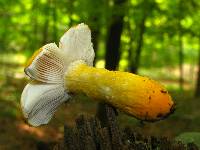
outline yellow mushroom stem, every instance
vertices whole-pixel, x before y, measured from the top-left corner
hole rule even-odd
[[[96,100],[103,101],[110,104],[115,107],[122,111],[139,119],[149,121],[154,121],[159,120],[167,116],[174,111],[174,104],[171,97],[163,86],[159,83],[149,78],[133,74],[127,72],[113,71],[109,71],[105,69],[101,69],[90,67],[85,64],[79,64],[74,67],[68,70],[67,74],[65,76],[65,86],[69,92],[76,93],[84,93],[88,96]]]

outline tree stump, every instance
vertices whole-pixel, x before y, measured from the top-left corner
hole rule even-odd
[[[188,145],[166,138],[168,137],[162,137],[160,138],[152,136],[145,136],[135,132],[129,128],[125,128],[124,130],[120,130],[117,124],[116,119],[116,114],[114,109],[108,105],[104,105],[104,109],[106,118],[100,121],[101,120],[97,117],[88,118],[88,117],[82,115],[76,119],[76,126],[73,128],[71,128],[66,125],[64,127],[64,141],[54,147],[55,150],[159,150],[198,150],[198,148],[195,144],[191,143],[187,144]]]

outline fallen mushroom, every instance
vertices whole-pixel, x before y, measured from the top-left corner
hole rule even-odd
[[[59,48],[55,43],[51,43],[44,46],[37,51],[35,53],[29,60],[25,68],[25,72],[32,80],[24,89],[21,98],[21,104],[24,116],[27,118],[29,123],[34,126],[38,126],[42,124],[47,124],[60,104],[69,99],[70,95],[69,93],[83,93],[95,100],[99,101],[103,101],[112,105],[120,110],[141,120],[152,121],[160,120],[170,114],[174,109],[174,104],[171,97],[163,86],[159,83],[149,78],[125,72],[115,71],[109,71],[105,69],[100,69],[92,67],[94,56],[94,52],[91,40],[91,32],[87,25],[82,23],[75,27],[70,28],[60,39]]]

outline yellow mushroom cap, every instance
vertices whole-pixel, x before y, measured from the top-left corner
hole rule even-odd
[[[103,101],[110,104],[114,106],[120,110],[141,120],[154,121],[162,119],[172,113],[174,109],[174,104],[171,97],[163,86],[159,83],[151,79],[130,73],[126,72],[115,71],[111,71],[104,69],[100,69],[88,66],[82,62],[78,61],[73,63],[69,69],[65,76],[65,88],[74,93],[84,93],[90,97],[98,101]]]

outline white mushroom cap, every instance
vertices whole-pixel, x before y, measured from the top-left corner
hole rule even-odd
[[[32,125],[34,126],[38,126],[42,124],[47,124],[52,117],[58,106],[68,99],[70,96],[65,92],[63,87],[61,86],[63,85],[57,84],[34,83],[30,83],[28,84],[27,84],[23,91],[21,98],[21,104],[23,113],[26,119],[27,118],[28,118],[28,122]]]
[[[77,60],[81,60],[85,61],[88,65],[92,66],[95,54],[93,49],[93,45],[91,41],[91,32],[88,26],[83,23],[71,28],[61,37],[59,45],[59,48],[63,50],[67,56],[66,60],[70,63],[75,61]]]
[[[94,52],[91,40],[91,32],[88,26],[82,23],[77,26],[70,28],[61,38],[59,44],[59,49],[55,43],[51,43],[43,46],[41,51],[35,56],[29,65],[25,68],[25,72],[33,81],[25,87],[21,96],[21,105],[24,116],[27,118],[29,123],[34,126],[38,126],[42,124],[47,124],[52,117],[57,107],[65,101],[67,101],[70,97],[64,88],[64,76],[68,68],[73,62],[81,60],[82,62],[92,66],[94,58]]]

